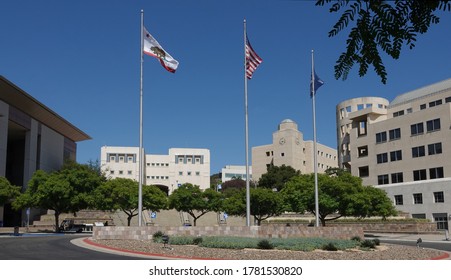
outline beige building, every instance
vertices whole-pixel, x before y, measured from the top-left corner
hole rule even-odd
[[[147,185],[162,185],[167,187],[170,193],[180,185],[184,183],[190,183],[194,185],[198,185],[201,189],[206,189],[210,187],[210,153],[208,149],[174,148],[170,148],[168,155],[155,155],[149,154],[145,155],[144,170],[144,179],[143,183]],[[128,178],[139,181],[139,147],[111,147],[105,146],[101,148],[101,168],[108,178]]]
[[[385,189],[398,209],[410,213],[412,217],[423,217],[437,221],[439,228],[447,227],[447,221],[451,212],[451,163],[449,159],[451,155],[451,78],[444,81],[397,96],[391,103],[382,98],[369,97],[365,98],[356,98],[342,102],[337,107],[337,137],[340,167],[350,169],[353,175],[361,177],[365,185],[373,185]]]
[[[238,179],[246,180],[246,175],[247,177],[246,170],[246,166],[236,165],[226,165],[225,167],[221,169],[221,181],[224,182],[234,179]],[[249,166],[249,179],[252,180],[252,166]]]
[[[314,173],[314,158],[313,154],[314,148],[313,141],[304,141],[303,134],[299,131],[296,123],[290,119],[286,119],[279,123],[278,130],[273,133],[272,144],[254,147],[252,149],[252,172],[253,180],[258,181],[261,176],[267,172],[267,168],[272,165],[276,166],[289,165],[303,174]],[[327,169],[337,167],[337,151],[334,149],[321,144],[317,142],[318,160],[318,172],[323,172]]]

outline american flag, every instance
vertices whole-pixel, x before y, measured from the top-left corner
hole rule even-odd
[[[253,49],[246,35],[246,49],[245,47],[246,53],[246,75],[247,79],[251,79],[253,74],[253,73],[259,65],[259,64],[263,62],[263,61]]]

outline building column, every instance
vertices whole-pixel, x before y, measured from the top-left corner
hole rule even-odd
[[[28,182],[32,177],[36,170],[37,158],[37,153],[38,153],[37,149],[39,149],[38,144],[38,121],[31,119],[31,126],[30,130],[26,132],[25,139],[24,165],[23,184],[24,188],[27,188]]]
[[[9,112],[9,106],[5,103],[1,101],[0,102],[0,176],[5,176],[6,174],[6,167],[7,151],[8,134]]]

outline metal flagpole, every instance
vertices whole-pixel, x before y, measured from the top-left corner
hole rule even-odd
[[[314,166],[315,188],[315,205],[316,223],[316,227],[319,227],[319,211],[318,190],[318,174],[317,149],[316,128],[316,115],[315,94],[316,96],[315,87],[315,83],[314,62],[314,52],[312,49],[311,53],[312,57],[312,73],[311,71],[312,79],[312,89],[311,87],[312,93],[311,92],[312,96],[313,118],[313,123],[314,145]]]
[[[140,114],[139,137],[139,180],[138,201],[138,226],[142,227],[142,198],[143,164],[143,37],[144,27],[143,10],[141,10],[141,41],[140,52],[141,50],[140,59]]]
[[[248,102],[247,91],[246,60],[246,43],[247,39],[246,26],[246,21],[244,18],[244,75],[244,84],[245,118],[245,150],[246,172],[246,226],[250,227],[250,192],[249,171],[249,166],[248,143]]]

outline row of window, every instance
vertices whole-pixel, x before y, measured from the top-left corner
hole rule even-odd
[[[445,201],[444,196],[444,192],[442,191],[438,191],[440,192],[433,192],[433,202],[436,203],[444,203]],[[412,196],[412,203],[415,204],[423,204],[423,194],[421,193],[414,193]],[[404,200],[403,195],[395,195],[394,198],[395,205],[404,205]]]
[[[432,120],[426,121],[426,130],[427,132],[431,132],[436,131],[441,129],[440,120],[440,118],[436,119]],[[419,135],[424,133],[424,124],[422,121],[421,123],[413,124],[411,126],[411,136],[414,136]],[[388,140],[391,141],[397,140],[401,138],[401,130],[400,128],[396,128],[388,131]],[[383,132],[376,133],[376,142],[377,144],[387,142],[387,131],[383,131]]]
[[[430,109],[431,108],[443,104],[443,100],[441,99],[437,99],[439,100],[432,101],[427,104],[421,104],[420,106],[420,110],[423,110],[427,108],[427,106],[428,104]],[[402,110],[393,113],[393,117],[398,117],[404,115],[404,110]],[[446,97],[445,99],[445,103],[450,103],[451,101],[451,97]],[[406,109],[407,114],[412,113],[412,108],[407,108],[409,109]]]
[[[176,164],[182,163],[185,164],[194,163],[198,164],[202,163],[202,159],[201,161],[202,156],[188,156],[185,155],[181,156],[176,156]]]
[[[188,176],[192,176],[193,172],[191,171],[187,171],[186,174]],[[184,174],[184,173],[183,171],[179,171],[178,175],[181,176],[185,175]],[[198,171],[196,171],[195,174],[196,176],[200,176],[200,172]]]
[[[157,167],[168,167],[169,165],[169,163],[148,163],[145,165],[154,167],[156,166]]]
[[[119,170],[118,173],[119,175],[123,175],[125,174],[123,170]],[[116,171],[114,170],[110,170],[110,174],[113,175],[117,174],[116,173]],[[134,173],[130,170],[128,170],[127,173],[127,175],[131,175]]]
[[[147,179],[155,179],[160,180],[158,179],[165,180],[169,180],[169,176],[146,176]]]
[[[390,162],[398,161],[402,161],[402,150],[396,150],[389,153],[381,153],[376,155],[376,160],[377,164],[388,163],[388,155],[390,154]],[[427,145],[428,155],[434,155],[442,153],[442,144],[440,141],[439,143],[435,143]],[[426,149],[424,145],[422,146],[412,147],[412,158],[422,157],[426,155]],[[359,157],[368,156],[367,150],[367,146],[363,146],[365,147],[358,147]]]
[[[400,183],[404,182],[403,177],[403,173],[401,172],[396,172],[398,173],[386,174],[378,175],[378,185],[390,184],[389,180],[391,177],[391,183]],[[444,178],[444,171],[443,167],[436,167],[434,168],[429,168],[429,179],[435,179]],[[427,171],[426,169],[423,169],[419,170],[414,170],[413,173],[413,181],[427,180]]]
[[[110,162],[136,162],[136,155],[134,154],[108,154],[107,157],[107,161]]]

